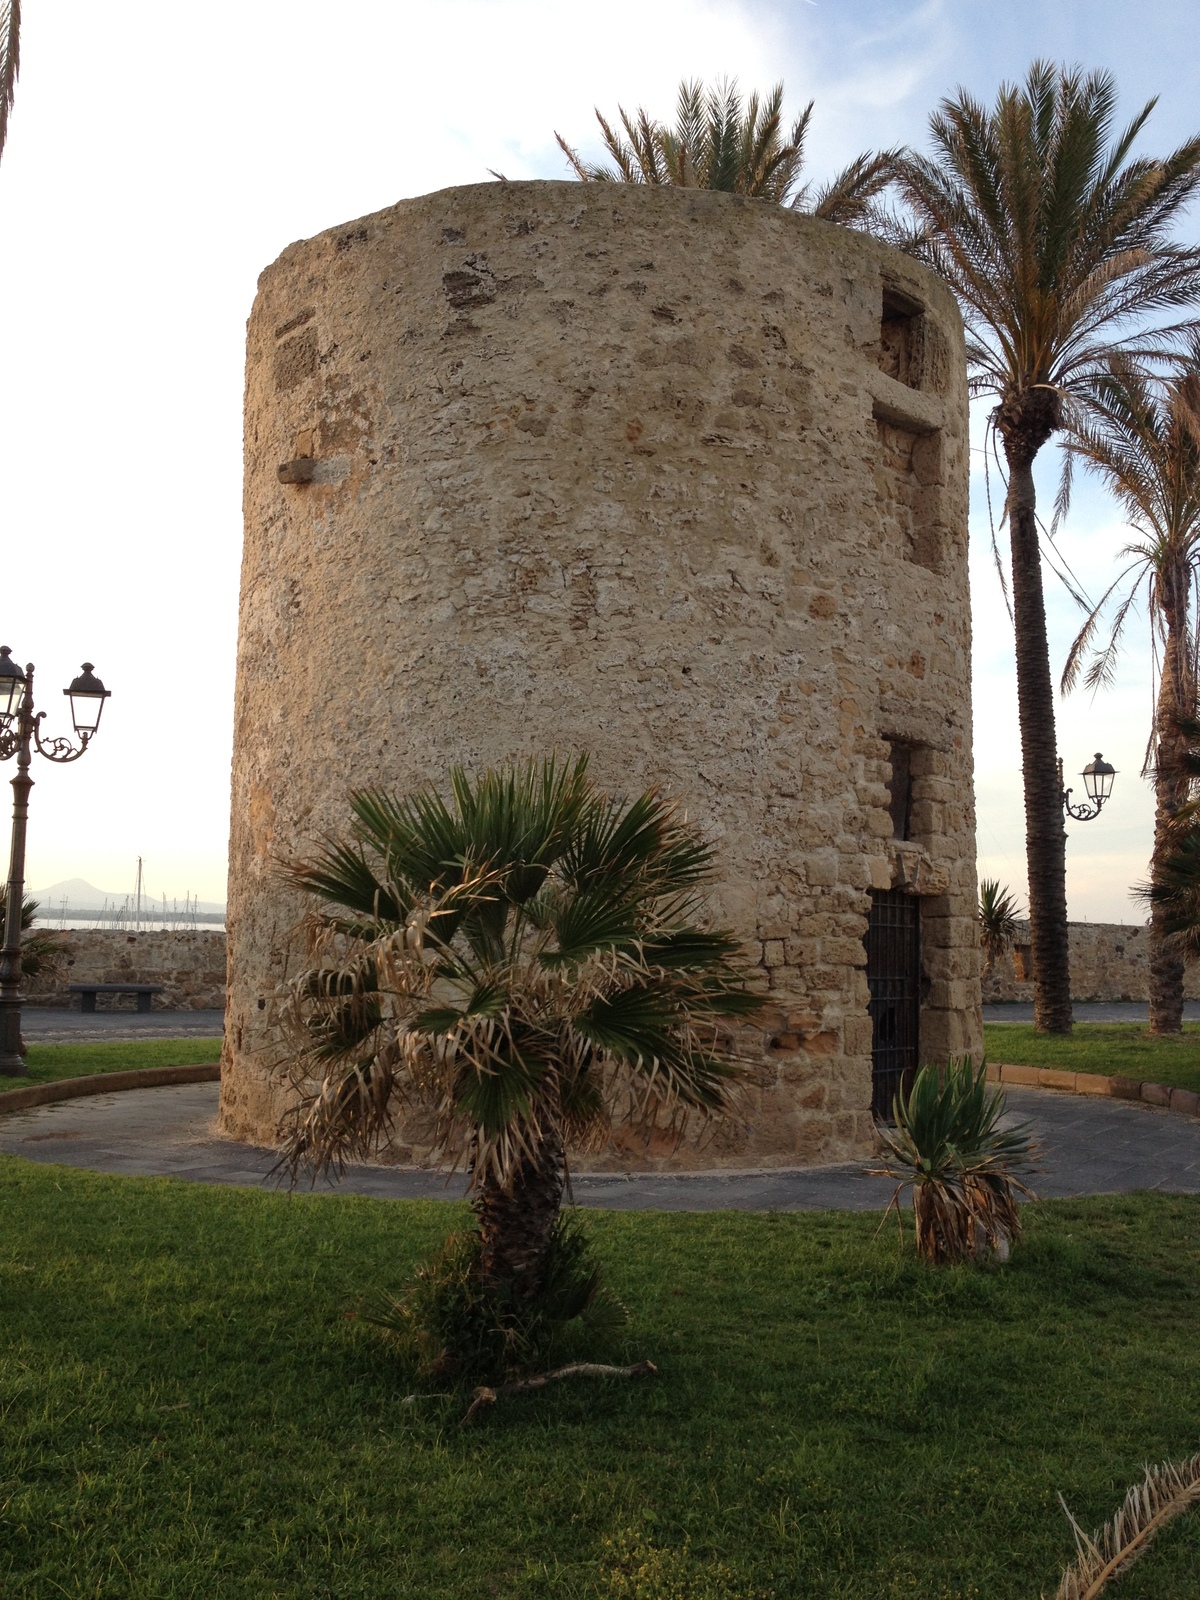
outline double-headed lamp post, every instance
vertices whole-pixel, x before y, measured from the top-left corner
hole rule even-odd
[[[92,663],[84,663],[82,672],[63,693],[70,698],[77,745],[65,737],[43,738],[40,725],[46,713],[35,711],[33,695],[34,667],[29,663],[23,673],[11,658],[10,648],[0,646],[0,761],[17,756],[17,771],[12,781],[14,800],[9,874],[7,884],[3,945],[0,949],[0,1075],[24,1075],[27,1070],[20,1048],[21,923],[24,888],[24,864],[29,792],[34,783],[29,774],[32,750],[55,762],[66,763],[81,757],[96,731],[108,690],[93,674]]]
[[[1060,757],[1058,761],[1058,777],[1063,809],[1067,815],[1077,821],[1084,822],[1096,819],[1111,793],[1116,770],[1097,752],[1093,761],[1084,768],[1082,775],[1090,805],[1079,804],[1073,806],[1070,801],[1072,790],[1063,786],[1063,765]]]

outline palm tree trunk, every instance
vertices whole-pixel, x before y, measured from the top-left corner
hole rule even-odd
[[[1190,784],[1182,762],[1189,743],[1179,726],[1180,718],[1194,715],[1196,693],[1187,653],[1187,574],[1160,573],[1160,588],[1167,638],[1156,709],[1155,789],[1156,803],[1154,840],[1151,868],[1151,884],[1161,883],[1163,863],[1177,845],[1176,811],[1188,800]],[[1150,932],[1149,1026],[1153,1034],[1178,1034],[1182,1031],[1185,966],[1184,957],[1169,938],[1164,925],[1169,914],[1166,905],[1152,901]]]
[[[481,1244],[477,1270],[482,1281],[495,1289],[507,1285],[519,1299],[536,1299],[543,1289],[545,1265],[554,1226],[560,1211],[564,1186],[562,1150],[559,1140],[551,1139],[519,1164],[507,1189],[491,1176],[484,1179],[472,1207],[478,1220]]]
[[[1007,436],[1004,441],[1010,471],[1009,510],[1018,697],[1026,823],[1026,838],[1036,1031],[1066,1035],[1072,1028],[1065,872],[1065,835],[1058,769],[1053,691],[1050,669],[1032,464],[1033,456]]]

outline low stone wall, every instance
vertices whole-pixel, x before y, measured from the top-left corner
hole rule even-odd
[[[80,1004],[79,997],[70,995],[68,985],[80,982],[130,982],[162,984],[165,992],[153,997],[153,1009],[205,1010],[225,1008],[226,938],[224,931],[166,932],[131,932],[107,930],[73,930],[60,933],[61,953],[25,988],[25,1003],[35,1006],[58,1007]],[[101,996],[98,1003],[101,1009],[134,1009],[134,996]]]
[[[1146,1002],[1149,997],[1149,926],[1071,923],[1069,927],[1070,970],[1073,1001]],[[983,978],[983,1000],[985,1004],[1015,1001],[1033,1002],[1033,991],[1029,924],[1021,923],[1010,956],[999,959],[991,973]],[[1185,994],[1188,999],[1200,999],[1200,964],[1191,964],[1186,973]]]

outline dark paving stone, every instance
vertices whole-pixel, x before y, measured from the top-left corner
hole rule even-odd
[[[222,1037],[224,1013],[220,1011],[154,1010],[148,1013],[115,1009],[86,1014],[76,1009],[24,1006],[22,1010],[22,1033],[27,1042],[39,1044],[134,1040],[148,1038]]]
[[[215,1135],[218,1085],[196,1084],[101,1095],[10,1114],[0,1121],[0,1151],[37,1161],[130,1176],[168,1176],[197,1182],[279,1187],[279,1179],[270,1177],[275,1152],[222,1139]],[[1010,1119],[1031,1122],[1043,1150],[1041,1170],[1032,1180],[1036,1192],[1049,1198],[1150,1189],[1176,1193],[1200,1193],[1200,1123],[1142,1106],[1025,1089],[1008,1090]],[[892,1180],[869,1176],[853,1166],[798,1171],[667,1175],[662,1174],[576,1176],[573,1193],[578,1204],[612,1210],[879,1210],[888,1205],[895,1187]],[[464,1176],[356,1165],[335,1186],[322,1182],[297,1194],[339,1192],[378,1198],[460,1199],[466,1190]]]

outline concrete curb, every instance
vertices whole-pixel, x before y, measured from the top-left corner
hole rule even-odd
[[[215,1063],[140,1069],[59,1080],[0,1093],[0,1115],[72,1098],[133,1089],[214,1081],[220,1080],[220,1067]]]
[[[1122,1077],[998,1063],[987,1063],[987,1080],[1012,1086],[1049,1089],[1061,1092],[1136,1101],[1185,1116],[1200,1117],[1200,1094],[1179,1088]]]

